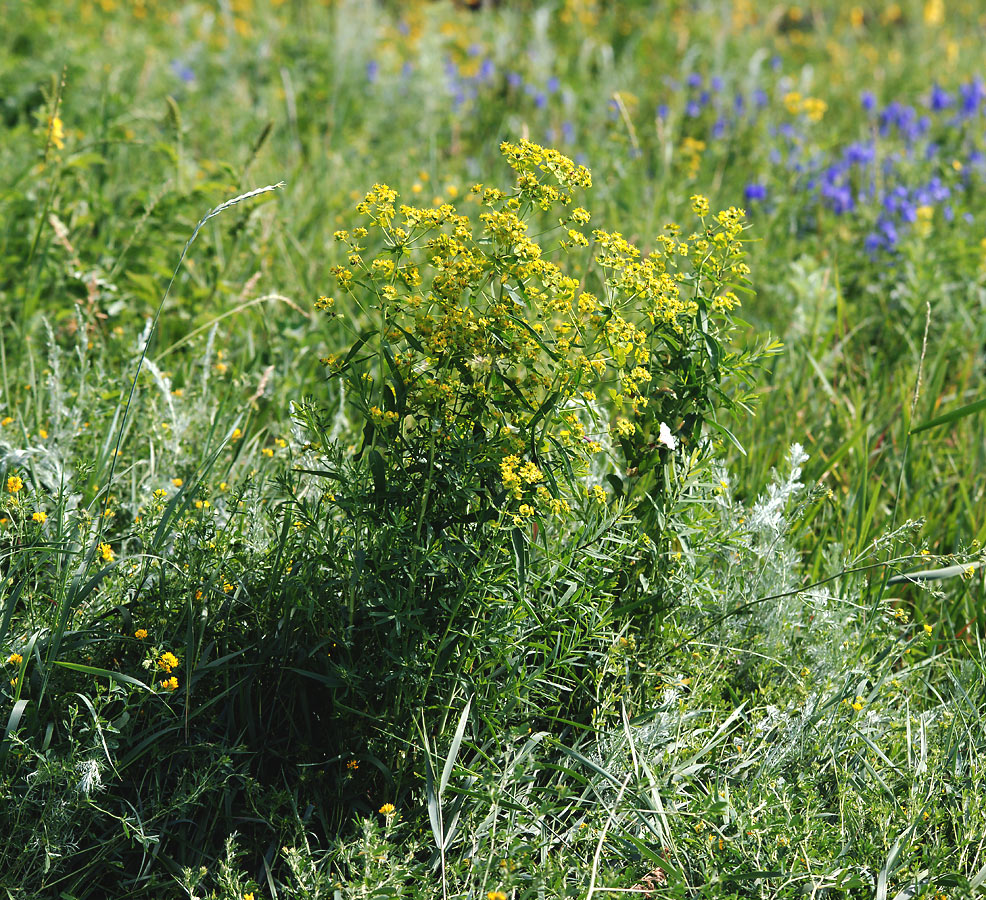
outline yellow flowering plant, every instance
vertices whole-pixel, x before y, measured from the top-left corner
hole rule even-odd
[[[556,152],[525,141],[500,148],[518,175],[512,192],[475,185],[472,193],[482,209],[476,224],[448,203],[430,209],[400,205],[395,190],[376,184],[356,209],[366,224],[335,236],[346,249],[347,264],[333,267],[338,288],[348,294],[373,325],[360,334],[347,356],[322,360],[334,377],[348,377],[349,391],[364,424],[363,442],[381,498],[407,497],[415,498],[419,521],[436,528],[509,516],[507,524],[566,513],[570,507],[558,480],[572,484],[572,477],[601,446],[592,436],[589,403],[579,392],[583,383],[596,379],[594,357],[586,354],[584,310],[579,307],[579,280],[564,274],[529,234],[532,211],[562,208],[561,224],[572,246],[588,241],[577,229],[588,221],[588,212],[573,206],[575,191],[590,186],[589,171]],[[375,255],[366,250],[371,233],[384,249]],[[320,297],[319,308],[332,309],[332,301]]]
[[[637,506],[650,532],[661,533],[680,478],[669,475],[675,456],[695,450],[715,406],[730,403],[721,383],[741,370],[743,359],[727,354],[724,343],[749,272],[742,255],[743,212],[734,208],[712,215],[705,197],[692,198],[702,228],[687,236],[670,224],[646,255],[619,232],[587,231],[591,213],[576,204],[576,193],[592,186],[588,170],[554,150],[524,140],[500,145],[502,154],[517,175],[510,191],[476,185],[472,193],[480,214],[471,218],[448,203],[425,209],[401,204],[395,189],[377,183],[357,207],[362,224],[334,235],[345,251],[345,262],[333,267],[337,290],[347,295],[368,324],[345,354],[322,359],[332,378],[344,378],[362,428],[361,454],[369,461],[378,503],[413,507],[419,527],[497,521],[514,526],[570,513],[572,499],[590,493],[582,475],[609,466],[612,486]],[[533,237],[547,222],[556,240],[550,248]],[[335,299],[321,296],[315,306],[335,316]]]

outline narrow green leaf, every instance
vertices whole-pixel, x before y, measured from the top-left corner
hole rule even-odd
[[[984,398],[956,409],[935,418],[922,423],[910,430],[909,434],[913,435],[942,425],[949,424],[967,416],[972,415],[986,408],[986,398]]]
[[[470,697],[462,711],[450,749],[444,765],[438,790],[439,798],[447,786],[449,779],[454,768],[456,758],[458,754],[467,722],[472,700]]]
[[[102,668],[64,661],[57,660],[53,663],[64,668],[83,673],[108,678],[119,683],[139,687],[150,692],[151,688],[149,686],[137,679],[125,674]]]
[[[518,585],[521,592],[525,591],[526,583],[528,550],[525,538],[523,532],[520,528],[515,528],[511,530],[511,541],[518,580]]]

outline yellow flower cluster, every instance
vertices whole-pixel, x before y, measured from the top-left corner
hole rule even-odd
[[[536,464],[530,461],[522,462],[518,456],[512,454],[503,458],[500,463],[501,481],[505,490],[516,499],[520,499],[524,496],[524,492],[544,479],[544,474]]]
[[[543,209],[547,209],[558,201],[567,205],[571,200],[570,190],[591,188],[591,174],[584,166],[576,165],[572,160],[553,149],[542,147],[523,138],[519,143],[502,142],[500,149],[508,163],[518,174],[518,182],[522,195],[535,203]],[[540,175],[549,174],[559,183],[560,189],[540,181]]]
[[[400,417],[396,412],[390,410],[384,411],[379,408],[379,406],[374,405],[369,408],[369,416],[372,422],[379,427],[388,427],[396,423]]]
[[[695,178],[700,167],[702,155],[706,149],[706,142],[686,136],[683,140],[680,148],[685,161],[687,172],[689,178]]]
[[[347,376],[368,421],[376,425],[373,444],[392,453],[397,446],[406,465],[452,445],[466,443],[477,472],[494,471],[511,504],[506,512],[522,521],[535,515],[560,515],[569,509],[558,488],[558,472],[585,472],[590,456],[603,448],[586,430],[616,433],[623,448],[674,447],[664,438],[680,417],[676,386],[666,374],[675,352],[701,353],[739,301],[733,287],[743,283],[748,271],[741,259],[742,210],[730,209],[713,215],[706,197],[693,195],[692,205],[703,230],[685,237],[677,225],[667,226],[645,254],[618,231],[594,230],[595,260],[605,279],[601,290],[587,291],[555,261],[589,242],[580,229],[590,223],[590,212],[573,203],[575,191],[592,185],[588,170],[554,150],[523,140],[500,147],[517,176],[512,192],[476,184],[471,193],[483,205],[474,222],[446,202],[425,209],[403,204],[392,187],[376,183],[357,206],[367,225],[335,232],[347,261],[331,268],[338,286],[362,310],[379,310],[377,356],[328,355],[321,360],[332,376]],[[557,239],[553,248],[531,235],[549,228],[539,210],[567,207],[556,221]],[[620,418],[613,423],[604,421],[596,391],[607,393]],[[705,146],[693,141],[684,150],[698,158]],[[322,296],[315,305],[327,310],[334,302]],[[487,475],[482,475],[476,489],[489,490]],[[373,243],[383,248],[374,254],[366,249]]]
[[[793,116],[803,114],[812,122],[821,121],[828,107],[824,100],[812,97],[803,97],[799,92],[793,91],[784,95],[783,100],[786,110]]]

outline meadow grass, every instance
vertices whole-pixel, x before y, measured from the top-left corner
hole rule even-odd
[[[269,898],[974,897],[984,885],[983,455],[986,105],[975,4],[592,3],[323,3],[74,2],[9,6],[0,40],[0,664],[1,897]]]

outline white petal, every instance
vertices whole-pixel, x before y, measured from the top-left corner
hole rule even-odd
[[[659,435],[657,442],[672,450],[676,450],[678,443],[677,439],[672,434],[669,427],[665,422],[660,422]]]

